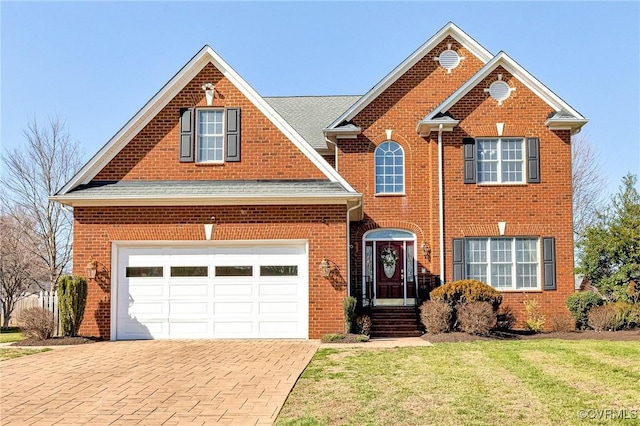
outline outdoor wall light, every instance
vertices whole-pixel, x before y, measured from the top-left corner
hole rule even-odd
[[[97,271],[97,261],[96,261],[92,258],[90,258],[89,262],[86,267],[85,269],[85,273],[88,280],[95,280]]]
[[[331,266],[329,262],[326,258],[323,257],[322,261],[320,263],[319,267],[320,271],[320,275],[324,278],[329,278],[331,274]]]
[[[424,258],[427,258],[427,260],[430,256],[431,250],[429,246],[426,242],[423,242],[421,246],[422,251]]]

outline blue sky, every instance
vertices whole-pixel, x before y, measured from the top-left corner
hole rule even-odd
[[[450,20],[493,53],[504,51],[591,121],[582,130],[599,151],[610,192],[616,192],[622,176],[630,171],[640,176],[640,3],[636,2],[13,2],[1,1],[1,23],[1,139],[3,151],[19,146],[24,140],[22,132],[31,116],[42,122],[55,115],[65,119],[72,138],[80,142],[89,158],[116,133],[203,45],[208,44],[263,96],[301,95],[363,94]]]

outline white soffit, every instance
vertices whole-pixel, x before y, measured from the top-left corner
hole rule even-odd
[[[338,182],[346,189],[351,192],[356,192],[291,126],[235,71],[209,46],[205,46],[141,108],[79,171],[56,195],[62,195],[67,193],[76,186],[89,183],[171,100],[210,62],[281,131],[301,152],[309,158],[312,162],[330,181]]]
[[[344,121],[350,121],[361,111],[397,80],[449,35],[473,54],[481,61],[486,64],[493,56],[492,54],[453,23],[450,22],[440,30],[399,65],[387,75],[359,100],[329,126],[328,129],[334,128]]]

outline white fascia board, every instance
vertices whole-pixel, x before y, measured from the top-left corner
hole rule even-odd
[[[71,195],[61,195],[48,197],[52,200],[68,206],[77,207],[108,206],[183,206],[206,205],[308,205],[335,204],[347,204],[352,201],[357,201],[363,196],[358,193],[347,194],[341,193],[339,194],[327,194],[308,196],[292,196],[288,194],[280,194],[267,196],[261,195],[230,195],[222,197],[201,196],[175,197],[158,196],[154,197],[135,196],[127,197],[107,197],[97,198],[75,197]]]
[[[477,57],[481,62],[486,64],[493,56],[492,54],[453,23],[450,22],[440,30],[379,82],[368,92],[331,124],[328,129],[334,128],[344,121],[349,121],[353,118],[382,93],[443,40],[449,35],[453,38]]]
[[[210,62],[282,132],[330,181],[339,183],[349,192],[356,192],[284,119],[233,69],[209,46],[205,45],[161,90],[139,110],[116,135],[60,190],[58,194],[65,194],[78,185],[86,184],[112,160],[153,118]]]
[[[428,136],[431,132],[435,132],[441,130],[445,132],[449,132],[453,131],[455,127],[459,124],[459,120],[455,120],[450,120],[445,121],[435,120],[422,120],[417,123],[416,130],[420,137],[424,137]],[[442,126],[442,128],[439,127]]]
[[[559,118],[551,118],[546,120],[545,125],[551,130],[570,130],[572,135],[577,134],[580,130],[589,120],[587,119],[560,118]]]
[[[510,73],[541,99],[556,111],[565,111],[571,113],[577,119],[584,119],[584,117],[554,93],[511,58],[506,53],[501,51],[473,76],[422,120],[427,121],[431,120],[439,113],[445,113],[466,95],[469,91],[475,87],[500,65]]]

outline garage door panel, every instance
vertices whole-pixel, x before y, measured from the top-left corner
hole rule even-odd
[[[169,283],[169,297],[178,297],[182,296],[191,297],[195,296],[208,297],[212,286],[210,282],[198,283],[199,284],[191,283],[177,282],[179,283]]]
[[[250,301],[226,302],[214,302],[214,311],[215,315],[232,315],[236,316],[242,314],[252,314],[254,311],[254,303]]]
[[[296,301],[288,302],[281,302],[276,301],[272,302],[259,302],[259,314],[297,314],[299,311],[299,305]]]
[[[171,317],[178,315],[179,316],[196,316],[207,315],[211,313],[210,304],[208,301],[171,301],[169,305],[169,313]]]
[[[227,297],[231,296],[236,297],[251,297],[253,294],[253,283],[217,283],[214,288],[214,298],[221,297]]]
[[[206,337],[211,334],[209,324],[205,322],[189,322],[183,321],[175,322],[171,321],[173,322],[169,322],[169,336],[173,336],[175,335],[183,337]]]
[[[167,316],[167,308],[166,310],[168,304],[164,301],[147,301],[141,302],[135,302],[129,306],[129,312],[130,316],[134,317],[143,316],[149,316],[153,315],[158,316]]]
[[[257,245],[240,244],[208,247],[123,247],[118,249],[118,261],[115,338],[133,339],[166,338],[307,338],[308,322],[308,258],[305,244]]]
[[[261,283],[259,288],[259,292],[260,296],[297,296],[299,287],[296,283]]]
[[[250,321],[215,321],[214,324],[214,333],[222,337],[247,337],[252,335],[254,330],[254,323]]]

